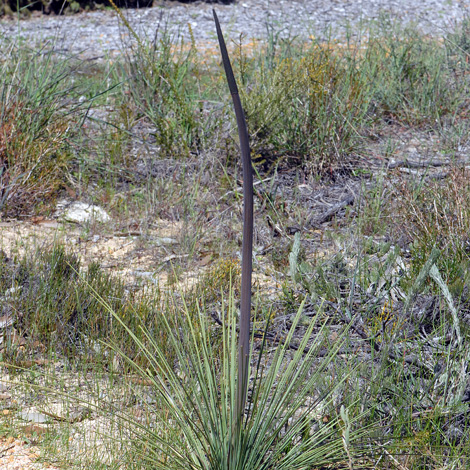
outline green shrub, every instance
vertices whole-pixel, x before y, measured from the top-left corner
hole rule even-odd
[[[384,23],[378,30],[371,29],[368,43],[364,50],[364,57],[361,63],[361,73],[365,75],[371,85],[372,93],[371,101],[372,105],[371,111],[388,122],[409,125],[433,125],[444,116],[458,111],[463,102],[467,100],[468,85],[453,72],[449,62],[448,52],[443,42],[437,38],[427,37],[413,29],[396,28],[393,24]]]
[[[253,152],[255,156],[259,154],[274,161],[282,157],[295,157],[302,164],[315,170],[326,170],[342,165],[345,156],[358,151],[361,141],[358,131],[366,121],[368,105],[368,87],[362,76],[356,73],[355,67],[343,61],[333,45],[314,44],[304,51],[299,45],[291,51],[275,50],[269,62],[258,58],[251,67],[240,71],[249,91],[242,94],[247,112],[247,121],[251,131]]]
[[[217,121],[205,111],[203,106],[204,100],[201,92],[200,71],[195,43],[188,46],[181,40],[164,32],[153,42],[140,39],[126,56],[122,72],[126,82],[126,89],[139,117],[144,115],[155,129],[152,133],[160,150],[160,156],[187,156],[192,152],[198,152],[203,149],[212,129],[217,127]]]

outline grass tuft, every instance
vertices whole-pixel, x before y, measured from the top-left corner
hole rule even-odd
[[[29,214],[48,209],[58,193],[64,186],[72,156],[69,141],[80,127],[79,103],[73,96],[73,86],[71,81],[72,65],[68,59],[58,59],[52,52],[40,51],[34,52],[23,49],[12,43],[2,54],[0,76],[0,210],[7,215]]]

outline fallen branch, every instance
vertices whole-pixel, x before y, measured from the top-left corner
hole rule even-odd
[[[362,319],[357,315],[354,316],[352,320],[348,319],[341,309],[339,305],[334,304],[333,302],[327,301],[330,306],[334,306],[339,317],[345,324],[350,324],[351,328],[364,340],[372,343],[372,346],[377,353],[382,353],[384,349],[378,342],[371,340],[375,339],[367,333],[364,328]],[[403,356],[391,350],[385,352],[391,360],[397,362],[405,363],[416,367],[422,371],[425,377],[429,377],[434,374],[433,369],[419,360],[417,356],[411,354],[409,355]]]
[[[393,162],[388,165],[388,169],[392,169],[402,167],[420,169],[418,168],[438,167],[449,166],[457,162],[448,162],[428,160],[426,161],[418,162],[403,160],[404,161]]]
[[[307,226],[314,225],[319,225],[331,220],[338,212],[348,205],[352,205],[355,200],[355,194],[351,194],[345,198],[331,207],[315,220],[313,217],[309,218],[307,222]]]
[[[409,470],[408,467],[405,466],[401,464],[398,460],[393,457],[393,455],[388,452],[384,445],[383,445],[377,441],[375,441],[376,445],[377,445],[382,448],[384,452],[390,459],[396,467],[400,470]]]
[[[425,178],[427,182],[428,181],[437,180],[441,180],[446,178],[451,174],[448,172],[442,172],[431,175],[430,175]]]
[[[271,333],[264,330],[252,331],[254,330],[250,329],[250,336],[259,339],[263,339],[274,343],[279,344],[283,343],[286,348],[295,351],[299,350],[299,346],[292,343],[286,344],[282,335],[278,334]],[[325,357],[332,353],[330,349],[331,348],[323,347],[316,352],[315,353],[316,357]],[[357,348],[341,348],[336,352],[339,354],[357,354]],[[217,312],[213,311],[210,314],[211,316],[218,326],[223,326],[223,323],[218,316]],[[310,351],[310,347],[303,348],[303,353],[307,355]],[[236,331],[239,332],[239,328],[237,326]]]

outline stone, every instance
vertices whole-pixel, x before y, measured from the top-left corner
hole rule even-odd
[[[19,412],[19,417],[25,421],[27,421],[37,423],[45,423],[51,421],[51,418],[41,413],[35,412]]]
[[[60,201],[57,206],[57,210],[56,215],[65,221],[76,223],[84,223],[93,221],[104,222],[108,222],[111,218],[101,207],[79,201],[75,201],[71,203],[64,201]]]

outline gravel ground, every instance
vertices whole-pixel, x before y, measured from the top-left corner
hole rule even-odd
[[[258,0],[239,0],[230,5],[215,4],[225,34],[237,39],[242,32],[247,38],[265,39],[269,30],[279,32],[281,36],[298,36],[307,38],[313,34],[320,38],[329,30],[334,37],[343,37],[347,23],[356,28],[361,20],[379,18],[383,13],[404,22],[416,22],[422,30],[434,34],[440,34],[468,15],[470,8],[470,0]],[[103,59],[106,55],[115,56],[120,52],[123,37],[128,38],[128,32],[120,26],[117,15],[111,10],[80,13],[72,16],[48,16],[37,13],[28,19],[17,20],[9,18],[0,20],[0,36],[14,38],[20,37],[30,42],[37,40],[56,40],[54,47],[63,51],[75,53],[86,59]],[[125,15],[132,26],[138,33],[153,37],[159,21],[166,22],[171,31],[179,31],[189,40],[187,24],[191,24],[197,43],[215,42],[215,29],[212,17],[213,4],[197,2],[188,4],[171,1],[162,1],[159,5],[152,8],[124,10]]]

